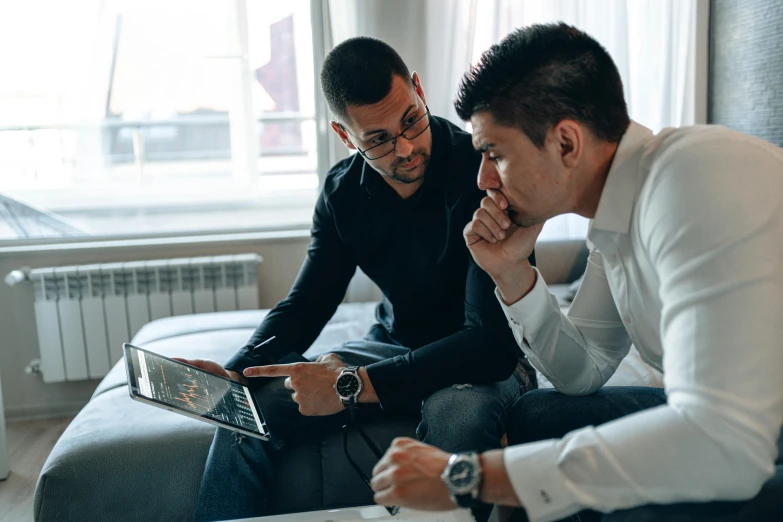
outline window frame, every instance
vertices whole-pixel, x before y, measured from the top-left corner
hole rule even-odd
[[[251,181],[251,177],[256,170],[255,162],[260,156],[257,149],[254,156],[250,144],[256,143],[256,125],[266,123],[314,122],[316,129],[316,172],[319,192],[326,174],[336,155],[333,140],[329,135],[328,117],[325,100],[320,93],[319,74],[330,36],[324,25],[325,15],[328,5],[325,0],[309,0],[311,19],[315,113],[283,113],[265,114],[259,117],[252,116],[252,94],[249,88],[250,72],[248,61],[249,52],[247,8],[247,0],[234,0],[237,28],[239,32],[240,54],[236,57],[240,62],[242,81],[242,94],[237,110],[245,116],[240,123],[247,138],[240,148],[246,149],[236,154],[232,146],[232,159],[237,167],[234,175]],[[48,247],[62,245],[78,245],[83,243],[152,241],[160,239],[191,238],[195,239],[222,236],[249,235],[290,237],[299,237],[303,231],[310,229],[309,213],[308,218],[300,224],[263,224],[255,226],[182,231],[145,232],[130,234],[106,234],[82,236],[0,239],[0,248]],[[142,128],[171,125],[173,122],[141,121],[125,121],[119,122],[103,122],[101,130],[112,127],[134,127],[134,161],[144,161],[143,143],[137,143]],[[12,125],[0,126],[0,131],[78,130],[80,125],[53,124],[49,125]],[[175,203],[169,207],[161,206],[161,210],[177,208]],[[234,125],[229,115],[229,125]],[[234,155],[246,158],[243,166],[242,158]]]

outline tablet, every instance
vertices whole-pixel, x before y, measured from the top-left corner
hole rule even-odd
[[[123,347],[130,397],[135,400],[264,440],[269,440],[269,433],[257,402],[247,387],[235,381],[168,358],[141,348],[125,343]]]

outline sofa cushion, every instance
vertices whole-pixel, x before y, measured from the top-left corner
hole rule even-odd
[[[36,490],[35,509],[36,520],[48,521],[91,520],[192,520],[194,495],[198,491],[205,461],[215,429],[208,424],[131,400],[126,388],[111,389],[92,399],[70,424],[50,454],[42,470]]]
[[[131,400],[123,387],[106,392],[95,398],[79,413],[58,442],[46,462],[37,486],[35,512],[37,521],[81,521],[85,520],[130,521],[187,521],[192,519],[206,457],[213,438],[214,428],[208,424]],[[352,469],[347,466],[343,452],[341,434],[334,433],[322,439],[297,446],[279,456],[278,471],[269,491],[270,507],[274,512],[293,512],[372,503],[371,494]],[[383,450],[398,435],[414,436],[418,420],[401,417],[368,423],[366,430]],[[351,440],[352,456],[362,463],[368,474],[376,459],[352,433]]]
[[[36,521],[103,520],[115,522],[142,520],[179,521],[192,519],[204,465],[214,432],[211,425],[131,400],[128,393],[124,368],[118,363],[103,380],[90,401],[67,428],[44,464],[35,493],[35,517]],[[372,494],[345,461],[340,433],[332,433],[284,451],[276,457],[280,460],[269,495],[272,512],[292,512],[372,503]],[[163,319],[147,324],[131,342],[164,355],[227,360],[237,348],[244,345],[267,311],[201,314]],[[306,355],[313,357],[348,340],[362,337],[374,322],[374,304],[342,304]],[[418,419],[396,416],[368,423],[365,429],[384,450],[395,436],[414,436]],[[369,474],[376,459],[361,443],[353,441],[355,457]]]

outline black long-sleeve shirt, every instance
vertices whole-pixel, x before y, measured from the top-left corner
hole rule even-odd
[[[385,296],[375,311],[378,322],[403,346],[412,349],[408,354],[369,365],[366,370],[378,397],[385,410],[399,409],[442,388],[461,383],[487,384],[507,379],[515,369],[520,352],[494,293],[495,284],[473,261],[461,234],[484,196],[475,183],[481,156],[472,148],[470,135],[443,119],[431,117],[432,150],[423,185],[409,199],[402,199],[359,154],[338,163],[328,173],[315,208],[311,241],[304,263],[288,296],[271,311],[246,345],[231,360],[225,367],[238,372],[263,360],[273,359],[291,351],[302,353],[313,343],[342,300],[357,265],[379,286]],[[278,338],[259,356],[251,348],[274,334]]]

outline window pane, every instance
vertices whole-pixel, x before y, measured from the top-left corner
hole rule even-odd
[[[290,0],[279,7],[265,1],[227,2],[216,0],[108,0],[74,0],[66,3],[54,0],[10,3],[0,8],[0,46],[16,51],[0,56],[0,64],[13,80],[0,85],[0,215],[0,240],[69,235],[126,235],[290,227],[309,223],[317,189],[312,43],[308,0]]]

